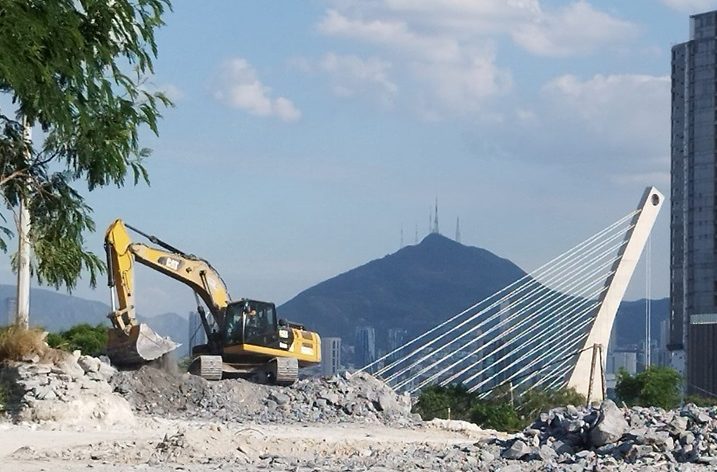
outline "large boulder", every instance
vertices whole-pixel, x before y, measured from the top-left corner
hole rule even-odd
[[[589,435],[590,441],[593,446],[598,447],[619,441],[628,428],[628,424],[621,410],[610,400],[606,400],[602,402],[597,422],[594,427],[590,430]]]

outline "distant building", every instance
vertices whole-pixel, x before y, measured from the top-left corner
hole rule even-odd
[[[7,324],[8,325],[14,324],[16,316],[17,308],[17,298],[13,297],[7,297],[4,304],[5,308]]]
[[[376,359],[375,331],[373,327],[367,327],[357,327],[355,334],[355,353],[356,367],[361,368],[375,361]]]
[[[634,351],[614,351],[608,358],[607,373],[615,374],[619,373],[621,369],[623,369],[633,376],[637,373],[637,362],[638,354]]]
[[[188,344],[189,354],[191,355],[192,350],[195,346],[206,343],[206,334],[203,327],[200,315],[196,312],[190,312],[188,320]]]
[[[388,352],[392,352],[402,347],[407,341],[407,330],[402,328],[392,328],[388,330]],[[398,359],[402,353],[400,350],[391,356],[391,361]]]
[[[708,360],[717,358],[717,182],[715,175],[717,160],[717,105],[715,101],[717,94],[717,10],[690,16],[690,40],[672,47],[671,70],[672,93],[671,132],[671,272],[670,350],[674,367],[683,367],[686,378],[687,393],[717,392],[717,363]]]
[[[321,339],[321,367],[322,375],[328,376],[333,375],[339,372],[341,367],[341,337],[325,337]]]
[[[660,366],[670,366],[670,354],[668,349],[669,337],[669,320],[664,320],[660,322],[660,338],[656,358],[656,364]]]

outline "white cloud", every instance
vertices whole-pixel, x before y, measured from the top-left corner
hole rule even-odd
[[[395,74],[392,84],[401,80],[416,81],[418,86],[417,99],[423,114],[432,116],[483,111],[486,100],[509,93],[513,83],[511,72],[497,63],[495,41],[502,35],[530,53],[543,56],[565,56],[587,54],[607,45],[615,45],[635,35],[636,27],[630,23],[593,8],[587,1],[577,0],[558,10],[544,10],[538,0],[366,0],[359,2],[335,0],[316,26],[322,34],[356,41],[377,48],[383,57],[377,61],[394,63],[396,71],[407,71],[412,74]],[[344,91],[350,95],[350,88]]]
[[[380,45],[415,56],[424,57],[429,57],[438,61],[447,61],[459,59],[460,47],[454,39],[427,35],[419,35],[410,30],[409,26],[405,21],[385,19],[364,20],[360,19],[351,19],[335,10],[329,10],[318,25],[319,31],[325,34],[346,37]]]
[[[260,81],[254,68],[244,58],[235,58],[225,62],[222,66],[214,92],[214,98],[223,103],[234,108],[240,109],[257,116],[268,117],[273,116],[285,121],[296,121],[301,117],[301,113],[290,100],[284,97],[273,97],[272,90]]]
[[[637,140],[650,140],[659,142],[661,146],[669,141],[670,91],[670,78],[666,76],[658,76],[626,74],[622,75],[597,75],[584,81],[573,75],[563,75],[552,80],[545,85],[543,92],[557,112],[570,119],[580,119],[586,127],[602,137],[618,143],[633,143]],[[663,149],[670,149],[667,145]]]
[[[334,93],[341,96],[354,96],[361,93],[376,94],[387,104],[397,92],[399,87],[389,78],[389,72],[391,68],[391,63],[377,58],[370,58],[364,59],[354,55],[339,55],[332,53],[328,53],[319,62],[319,69],[330,76]]]
[[[456,38],[444,35],[414,31],[408,23],[402,19],[384,18],[371,19],[353,18],[335,10],[329,10],[317,27],[325,34],[357,40],[380,47],[406,70],[413,72],[407,80],[417,80],[420,86],[418,94],[423,116],[439,117],[446,113],[477,111],[486,99],[506,92],[511,88],[512,82],[510,72],[495,65],[495,56],[489,40],[467,46]],[[391,87],[384,81],[387,61],[382,59],[375,59],[369,68],[373,73],[373,77],[390,89],[397,89],[393,82]],[[358,69],[358,63],[353,64],[343,63],[342,69]],[[334,73],[335,67],[324,67],[326,72]]]
[[[563,75],[548,82],[543,88],[539,126],[532,131],[537,136],[542,136],[544,148],[547,156],[565,163],[584,162],[594,162],[594,167],[601,175],[612,175],[612,181],[616,183],[644,182],[648,178],[653,178],[660,183],[664,182],[663,174],[669,170],[670,128],[670,78],[666,76],[624,74],[620,75],[597,75],[583,80],[573,75]]]
[[[631,23],[595,9],[587,2],[581,1],[569,5],[553,13],[545,13],[538,15],[530,22],[523,23],[517,26],[512,34],[513,40],[519,45],[528,51],[536,55],[557,57],[591,53],[600,47],[619,43],[634,36],[637,31],[636,26]]]
[[[512,77],[508,71],[496,67],[492,56],[476,56],[454,63],[437,64],[425,63],[413,65],[418,78],[426,82],[425,90],[437,98],[443,109],[453,112],[469,112],[479,109],[482,103],[488,98],[508,92],[512,86]]]
[[[691,13],[695,13],[702,12],[717,8],[717,0],[662,0],[663,4],[673,9],[684,12]]]

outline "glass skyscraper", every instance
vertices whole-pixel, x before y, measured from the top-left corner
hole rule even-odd
[[[717,195],[716,191],[717,141],[717,11],[691,16],[690,21],[690,40],[672,47],[671,194],[671,292],[670,341],[668,348],[671,352],[673,365],[685,373],[687,393],[704,395],[717,394],[717,232]]]

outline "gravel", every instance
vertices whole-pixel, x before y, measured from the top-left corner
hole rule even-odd
[[[702,408],[689,404],[678,410],[665,410],[658,408],[633,407],[620,409],[611,400],[606,400],[599,407],[583,408],[557,408],[541,415],[529,428],[505,441],[496,441],[502,448],[503,457],[528,461],[539,461],[549,468],[572,464],[577,466],[599,470],[619,470],[629,464],[641,467],[664,467],[671,469],[690,466],[686,464],[717,465],[717,408]]]
[[[145,366],[137,371],[119,372],[110,379],[114,391],[124,396],[138,414],[157,415],[180,418],[204,418],[219,421],[251,421],[261,423],[372,422],[389,423],[393,425],[410,425],[420,419],[410,413],[410,397],[395,394],[386,384],[366,373],[347,374],[325,378],[313,378],[301,380],[288,387],[260,385],[241,379],[210,381],[189,374],[175,375],[150,366]]]

